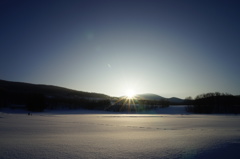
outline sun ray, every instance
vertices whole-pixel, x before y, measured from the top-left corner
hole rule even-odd
[[[137,101],[137,95],[136,95],[134,90],[132,89],[127,89],[125,92],[125,96],[123,96],[117,99],[113,100],[111,106],[107,107],[105,110],[122,111],[135,112],[139,111],[137,109],[138,102]]]
[[[126,89],[126,94],[127,98],[131,99],[132,98],[135,96],[135,91],[132,89],[128,89],[127,91]]]

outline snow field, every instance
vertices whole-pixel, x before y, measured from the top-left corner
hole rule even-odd
[[[1,113],[0,118],[0,159],[29,159],[33,158],[38,159],[48,158],[57,159],[69,158],[73,159],[82,158],[161,158],[165,159],[196,158],[239,158],[240,144],[240,116],[222,115],[150,115],[128,114],[101,114],[61,115],[41,114],[33,114],[33,116],[28,116],[25,114],[11,114]]]

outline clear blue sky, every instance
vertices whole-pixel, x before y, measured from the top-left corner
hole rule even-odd
[[[182,98],[189,96],[194,97],[198,94],[217,91],[230,93],[236,95],[240,95],[240,2],[229,0],[191,0],[187,1],[173,0],[134,0],[94,0],[83,1],[79,0],[31,0],[27,1],[21,0],[1,0],[0,5],[0,79],[6,80],[55,85],[83,91],[103,93],[113,96],[120,96],[125,94],[127,89],[133,89],[137,93],[154,93],[166,97],[176,96]]]

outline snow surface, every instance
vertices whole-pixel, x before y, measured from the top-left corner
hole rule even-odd
[[[183,115],[169,112],[164,114],[93,114],[97,112],[86,111],[80,114],[57,112],[33,113],[32,117],[26,114],[6,113],[0,113],[0,159],[44,159],[48,158],[55,159],[63,159],[68,158],[72,159],[87,158],[151,158],[176,159],[199,159],[214,158],[223,159],[227,158],[236,159],[240,159],[240,116],[230,115]]]
[[[174,106],[174,105],[169,107],[156,109],[154,110],[150,110],[141,112],[137,112],[139,113],[133,111],[131,112],[114,112],[108,111],[94,110],[80,109],[68,109],[50,110],[45,110],[44,114],[45,113],[50,114],[120,114],[124,113],[133,114],[191,114],[187,112],[186,113],[185,105]],[[1,109],[0,112],[4,113],[19,114],[24,114],[28,113],[28,111],[21,109],[17,109],[3,108],[5,109]],[[40,114],[42,113],[38,113],[36,114]]]

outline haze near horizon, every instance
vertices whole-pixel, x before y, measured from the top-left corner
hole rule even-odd
[[[1,21],[0,30],[0,79],[41,84],[47,84],[60,86],[82,91],[103,93],[112,96],[121,96],[133,91],[135,94],[152,93],[167,97],[175,96],[181,98],[189,96],[194,97],[199,94],[209,92],[226,92],[236,95],[240,95],[240,75],[238,69],[240,65],[240,23],[239,19],[240,11],[240,2],[231,0],[207,1],[182,1],[172,0],[168,1],[136,0],[121,1],[117,0],[88,0],[70,1],[64,0],[58,1],[50,0],[46,1],[30,0],[19,1],[11,0],[0,1],[0,17]]]

